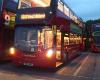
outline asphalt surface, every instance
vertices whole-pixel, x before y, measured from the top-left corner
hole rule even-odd
[[[17,67],[13,65],[10,63],[0,63],[0,80],[100,80],[100,53],[83,52],[82,52],[81,55],[65,66],[63,66],[57,69],[57,71],[53,72],[50,70],[36,68],[28,67]]]

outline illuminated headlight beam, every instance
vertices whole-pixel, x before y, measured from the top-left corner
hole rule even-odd
[[[47,51],[46,57],[51,58],[54,52],[52,49],[51,49]]]
[[[11,55],[15,54],[15,48],[11,47],[13,48],[10,48],[10,54],[13,54]]]

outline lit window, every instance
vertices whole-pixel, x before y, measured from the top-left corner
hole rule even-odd
[[[20,0],[19,5],[18,9],[19,7],[19,9],[22,8],[26,8],[39,7],[49,7],[50,5],[51,0]]]
[[[50,6],[50,0],[32,0],[32,7],[46,7]]]

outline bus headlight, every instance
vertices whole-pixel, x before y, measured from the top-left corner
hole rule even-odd
[[[11,55],[15,54],[15,48],[11,47],[13,48],[10,48],[10,53]]]
[[[53,54],[54,53],[52,49],[51,49],[47,51],[46,57],[51,58]]]

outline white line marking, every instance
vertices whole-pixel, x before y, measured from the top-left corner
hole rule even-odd
[[[83,65],[84,65],[87,60],[89,56],[87,56],[84,60],[80,66],[75,72],[73,75],[76,76],[77,76],[77,75],[81,69]]]

